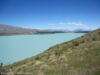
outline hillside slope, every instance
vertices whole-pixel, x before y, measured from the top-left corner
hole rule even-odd
[[[87,34],[86,35],[71,41],[60,44],[50,48],[43,53],[40,54],[36,56],[34,56],[30,58],[28,58],[19,62],[17,62],[13,64],[9,65],[5,67],[8,71],[9,73],[9,71],[14,73],[14,75],[18,74],[16,73],[21,73],[21,75],[25,75],[26,72],[29,75],[100,75],[100,29],[99,29],[97,30],[96,30]],[[25,74],[22,74],[23,73]]]

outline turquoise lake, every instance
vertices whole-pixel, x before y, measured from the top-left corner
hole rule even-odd
[[[76,38],[81,36],[85,34],[86,33],[58,33],[54,34],[46,34],[30,35],[23,35],[7,36],[0,36],[0,62],[3,62],[5,64],[10,64],[15,62],[18,61],[22,60],[29,57],[34,56],[42,52],[55,45],[58,44],[68,41],[69,41]]]

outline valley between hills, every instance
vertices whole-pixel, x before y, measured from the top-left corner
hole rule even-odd
[[[23,75],[27,74],[28,75],[100,75],[100,29],[98,29],[96,30],[91,32],[87,34],[76,39],[72,40],[68,42],[65,42],[61,44],[59,44],[50,48],[44,52],[35,56],[31,57],[21,61],[8,65],[3,67],[5,71],[5,73],[12,73],[14,75],[19,75],[17,74]]]

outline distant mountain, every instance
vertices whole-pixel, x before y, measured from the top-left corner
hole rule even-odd
[[[12,35],[25,34],[44,34],[57,33],[64,33],[65,31],[60,30],[56,30],[44,29],[45,30],[41,29],[43,30],[39,29],[34,29],[24,28],[12,26],[3,24],[0,24],[0,35]]]
[[[73,31],[76,33],[87,33],[93,30],[85,29],[77,29]]]
[[[35,29],[31,29],[18,27],[8,25],[0,24],[0,35],[9,35],[22,34],[33,34],[37,33],[37,30]]]
[[[77,30],[77,31],[66,30],[62,30],[58,29],[60,30],[47,29],[32,29],[19,27],[12,26],[3,24],[0,24],[0,35],[12,35],[25,34],[45,34],[58,33],[74,33],[72,32],[79,33],[86,33],[90,31],[81,31]]]
[[[57,45],[50,48],[44,52],[36,56],[31,57],[21,61],[15,63],[7,66],[5,68],[9,74],[9,72],[15,73],[13,74],[16,75],[22,73],[23,73],[22,75],[29,73],[29,75],[100,75],[100,29],[93,31],[81,37],[71,41],[62,43],[62,44]]]

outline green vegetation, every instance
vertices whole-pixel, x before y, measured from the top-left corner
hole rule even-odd
[[[13,75],[19,74],[17,73],[31,73],[28,75],[100,75],[100,29],[96,30],[87,34],[86,35],[71,41],[60,44],[50,48],[44,52],[36,56],[31,57],[19,62],[17,62],[13,64],[6,66],[5,67],[8,71],[9,73],[9,70],[15,74]],[[25,74],[21,74],[23,75]]]
[[[3,63],[1,61],[0,66],[0,75],[5,75],[6,71],[7,70],[3,67]]]

